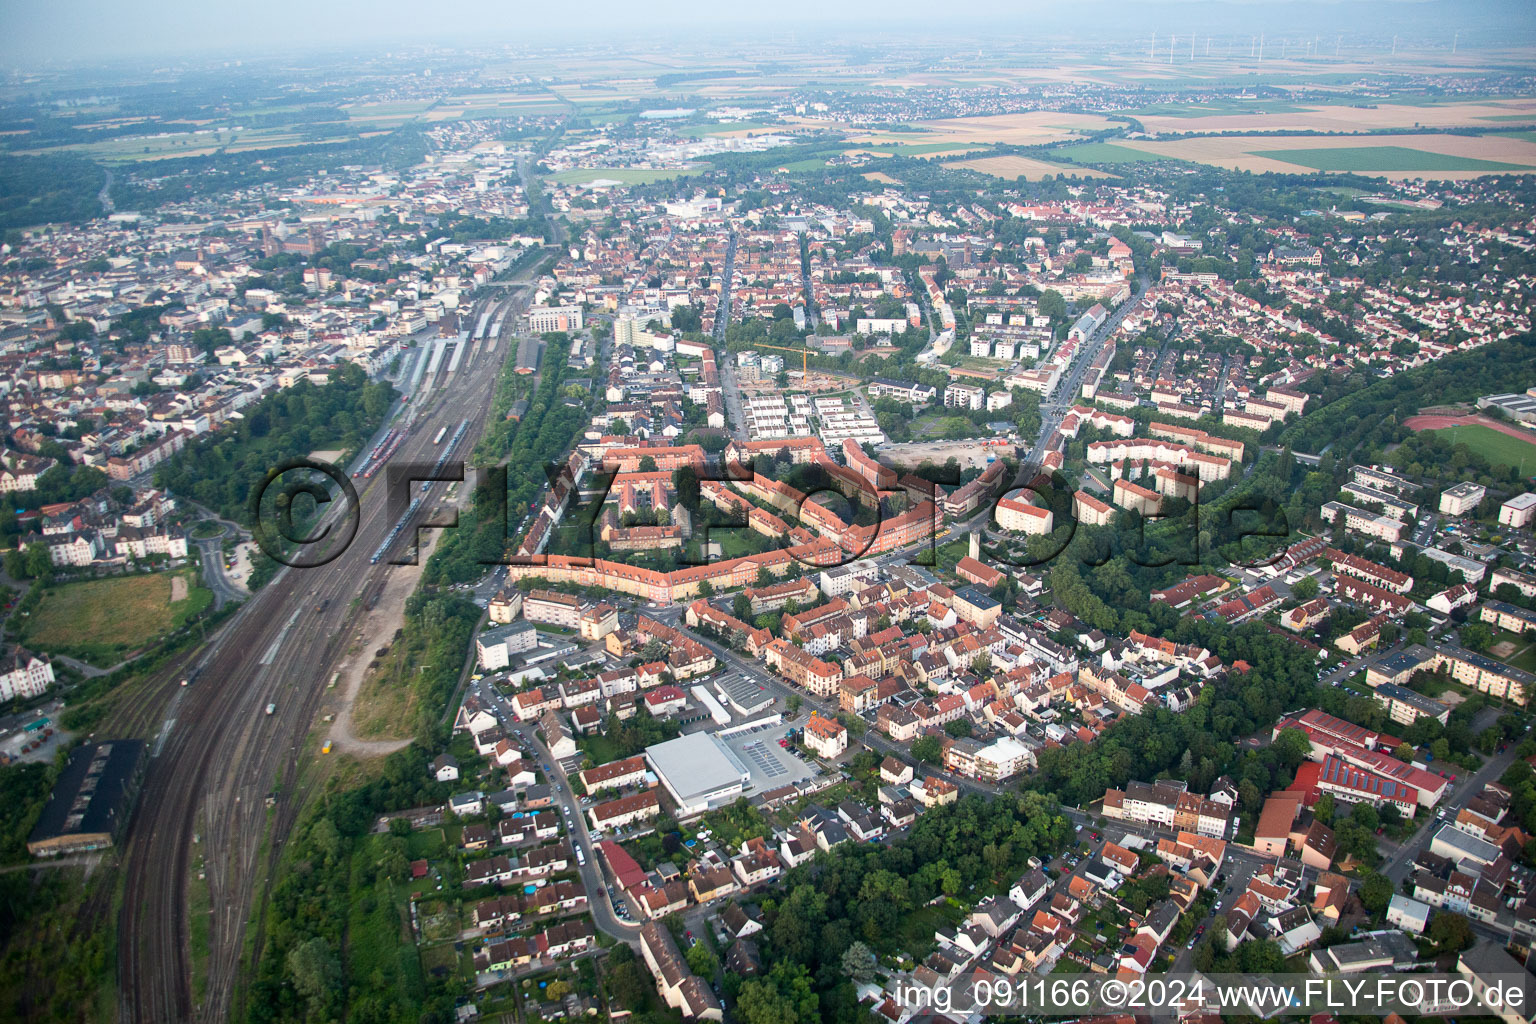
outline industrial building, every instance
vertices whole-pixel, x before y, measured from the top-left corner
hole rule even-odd
[[[678,807],[676,818],[683,819],[732,802],[743,795],[750,781],[750,772],[737,755],[712,733],[692,733],[648,747],[645,755],[661,783]]]
[[[145,743],[137,740],[116,740],[79,746],[71,754],[28,841],[28,851],[35,856],[56,856],[113,847],[126,824],[142,777]]]

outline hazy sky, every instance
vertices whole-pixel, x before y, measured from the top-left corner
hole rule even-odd
[[[588,35],[609,39],[616,33],[695,34],[703,30],[728,33],[747,41],[768,32],[810,39],[818,32],[851,40],[881,28],[938,33],[947,29],[1005,31],[1018,41],[1036,33],[1123,36],[1158,30],[1389,33],[1463,29],[1463,43],[1474,43],[1480,28],[1490,41],[1528,40],[1536,28],[1536,3],[1526,0],[1154,0],[1145,3],[1120,0],[970,0],[941,4],[926,0],[785,0],[747,6],[675,0],[581,0],[568,4],[530,4],[522,0],[438,0],[245,0],[0,0],[0,68],[24,68],[51,61],[75,62],[154,55],[249,55],[438,42],[529,42],[554,32],[562,41]]]

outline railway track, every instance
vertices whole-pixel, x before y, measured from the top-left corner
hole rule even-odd
[[[241,957],[252,908],[263,904],[283,846],[320,775],[299,770],[311,728],[325,699],[327,683],[364,608],[352,598],[377,591],[390,568],[386,559],[370,566],[368,558],[395,524],[378,477],[361,493],[357,536],[340,558],[320,568],[284,571],[251,599],[196,656],[203,666],[191,686],[178,685],[194,655],[174,660],[114,715],[111,726],[157,741],[163,721],[173,720],[147,770],[137,812],[124,845],[124,897],[118,925],[120,1019],[131,1022],[223,1021],[240,1012]],[[456,455],[462,459],[479,439],[502,361],[516,350],[510,345],[490,360],[477,351],[427,404],[395,458],[430,463],[436,454],[431,438],[444,425],[452,432],[467,415],[472,423]],[[195,1006],[191,992],[187,886],[195,845],[201,845],[212,911],[204,999]],[[265,917],[259,914],[254,951],[260,957]],[[414,528],[401,533],[394,551],[412,543]],[[423,501],[416,523],[430,515],[432,501]],[[193,842],[200,813],[205,832]]]

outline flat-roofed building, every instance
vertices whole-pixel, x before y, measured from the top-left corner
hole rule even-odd
[[[1490,599],[1484,602],[1479,610],[1481,620],[1498,628],[1513,633],[1522,635],[1526,632],[1536,630],[1536,613],[1524,608],[1504,602]]]
[[[1525,704],[1532,689],[1536,684],[1536,676],[1488,657],[1452,644],[1436,643],[1429,649],[1434,670],[1445,671],[1458,682],[1491,696]]]
[[[1373,693],[1376,700],[1386,706],[1390,720],[1408,725],[1424,717],[1433,718],[1442,725],[1447,724],[1450,711],[1449,706],[1402,686],[1391,683],[1383,683],[1375,688]]]
[[[645,755],[663,786],[678,806],[677,818],[687,818],[732,802],[744,793],[751,780],[751,773],[735,753],[712,733],[692,733],[648,747]]]
[[[1441,493],[1439,504],[1439,510],[1442,514],[1460,516],[1474,512],[1486,494],[1486,487],[1470,482],[1462,482],[1448,488]]]
[[[1528,492],[1512,497],[1501,504],[1499,514],[1499,524],[1520,530],[1527,527],[1536,519],[1536,492]]]
[[[1489,592],[1496,596],[1499,588],[1506,585],[1513,587],[1525,597],[1536,597],[1536,576],[1510,569],[1500,567],[1493,570],[1489,580]]]

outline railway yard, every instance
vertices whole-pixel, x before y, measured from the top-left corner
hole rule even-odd
[[[323,774],[310,769],[322,741],[310,732],[327,698],[327,685],[368,595],[375,595],[394,566],[371,557],[394,529],[382,476],[375,476],[361,489],[357,536],[341,555],[321,568],[287,569],[254,595],[206,648],[176,661],[130,696],[101,732],[151,737],[152,756],[123,854],[125,885],[119,931],[121,999],[124,1018],[136,1021],[222,1019],[231,1014],[245,949],[261,949],[261,934],[247,942],[247,927],[299,812]],[[431,463],[440,454],[434,438],[470,423],[456,451],[462,457],[478,438],[503,359],[516,347],[476,344],[465,358],[439,368],[411,399],[413,422],[395,457],[404,462]],[[193,1003],[187,888],[191,865],[201,853],[212,906],[204,999]],[[430,515],[431,502],[423,501],[410,522],[418,525]],[[395,538],[390,557],[400,558],[409,530]],[[440,496],[448,485],[437,482],[422,497]],[[195,679],[185,688],[179,682],[195,669]]]

